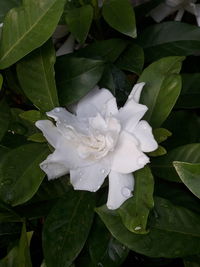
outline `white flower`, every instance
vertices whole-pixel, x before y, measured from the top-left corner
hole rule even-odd
[[[55,179],[70,172],[70,181],[74,188],[78,190],[86,190],[94,192],[98,190],[103,183],[107,175],[109,175],[109,190],[107,204],[108,209],[116,209],[126,200],[131,197],[134,184],[132,172],[142,168],[149,162],[149,158],[142,152],[149,152],[155,150],[158,146],[152,134],[152,130],[149,124],[145,120],[140,120],[147,110],[146,106],[138,103],[144,83],[140,83],[135,85],[124,106],[118,110],[115,97],[106,89],[100,89],[97,87],[80,100],[78,104],[74,107],[74,115],[63,108],[58,107],[47,113],[47,115],[56,121],[56,126],[49,120],[41,120],[36,122],[36,126],[41,130],[48,141],[56,150],[46,158],[40,165],[41,169],[48,175],[48,179]]]
[[[189,12],[195,16],[198,26],[200,26],[200,4],[195,4],[196,2],[196,0],[166,0],[165,3],[162,3],[155,8],[150,12],[150,16],[157,22],[159,23],[161,21],[171,14],[172,14],[175,12],[177,12],[175,19],[177,21],[181,21],[182,18],[185,11]]]

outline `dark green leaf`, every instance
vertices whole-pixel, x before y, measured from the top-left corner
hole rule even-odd
[[[22,88],[27,97],[32,101],[35,106],[44,111],[48,111],[59,105],[54,75],[55,52],[51,42],[51,40],[44,45],[31,53],[18,63],[17,68],[18,77]]]
[[[4,101],[6,100],[0,100],[0,140],[2,139],[8,129],[9,122],[10,118],[10,111],[8,106],[6,102]]]
[[[199,27],[192,25],[184,23],[176,22],[163,22],[165,23],[160,23],[149,27],[145,29],[139,37],[138,42],[144,49],[145,54],[145,58],[149,61],[153,61],[166,56],[183,56],[192,55],[199,51],[200,39],[200,31]]]
[[[200,216],[184,208],[177,206],[175,206],[167,200],[160,198],[155,198],[155,215],[151,217],[151,228],[149,233],[145,235],[140,235],[130,232],[123,224],[120,217],[116,211],[110,211],[104,206],[97,209],[97,212],[113,236],[126,246],[134,251],[150,257],[163,257],[172,258],[196,254],[200,253]]]
[[[65,198],[61,199],[53,208],[47,218],[45,223],[43,235],[43,244],[45,259],[45,261],[48,267],[53,267],[57,266],[64,267],[70,266],[74,260],[80,252],[86,240],[91,226],[93,215],[94,201],[93,194],[86,192],[76,191],[72,191],[67,193]]]
[[[45,138],[42,133],[36,133],[34,134],[30,136],[29,136],[27,140],[39,143],[42,143],[47,142]]]
[[[144,117],[150,124],[153,128],[160,127],[160,126],[168,116],[176,102],[177,99],[180,93],[181,87],[181,78],[178,74],[181,68],[181,64],[184,58],[182,57],[168,57],[159,60],[153,63],[145,69],[140,77],[139,82],[145,82],[146,84],[142,92],[141,98],[141,102],[148,107],[148,111]]]
[[[79,8],[71,9],[66,13],[66,17],[65,17],[69,31],[71,32],[80,43],[84,43],[86,39],[92,22],[93,16],[93,8],[89,5],[85,5]]]
[[[103,72],[104,63],[100,60],[97,60],[82,58],[71,57],[67,56],[63,56],[58,59],[56,63],[56,77],[59,96],[59,100],[62,105],[70,104],[78,100],[85,95],[92,89],[93,89],[100,79]]]
[[[112,27],[118,31],[124,34],[134,38],[136,37],[136,29],[135,16],[134,11],[129,1],[127,0],[123,0],[123,2],[120,0],[108,0],[104,2],[103,9],[103,16],[107,23]]]
[[[134,173],[135,183],[133,197],[128,200],[118,209],[118,213],[120,214],[122,221],[128,230],[135,233],[139,234],[143,234],[147,233],[146,226],[147,226],[147,222],[150,210],[153,208],[154,203],[153,198],[154,180],[150,170],[149,167],[144,167],[144,168]]]
[[[42,116],[40,112],[36,110],[28,110],[30,111],[26,111],[19,114],[19,117],[32,123],[36,123],[35,122],[42,119]]]
[[[153,132],[154,137],[157,142],[160,143],[164,141],[169,137],[173,134],[172,133],[166,129],[164,128],[156,128],[158,129],[154,129]]]
[[[4,17],[8,11],[12,8],[20,5],[21,4],[21,0],[1,0],[0,3],[0,22],[2,22]]]
[[[18,222],[22,221],[22,220],[18,214],[8,205],[7,205],[1,201],[0,202],[0,222]]]
[[[131,44],[131,45],[127,47],[127,48],[122,54],[119,58],[116,63],[117,67],[124,70],[136,73],[136,74],[140,74],[142,70],[144,63],[144,54],[143,49],[139,46],[135,44]]]
[[[0,198],[5,202],[15,206],[23,203],[30,199],[36,192],[42,181],[45,175],[45,173],[40,169],[39,165],[45,158],[49,152],[48,148],[44,145],[38,144],[30,144],[28,145],[24,145],[12,150],[6,154],[0,165]]]
[[[21,7],[10,10],[5,19],[2,34],[2,38],[0,46],[0,68],[2,69],[8,67],[35,49],[43,44],[52,34],[55,29],[63,10],[65,0],[25,0],[23,5]]]
[[[196,163],[190,164],[192,163],[181,162],[175,161],[173,164],[178,174],[182,181],[189,189],[189,190],[199,198],[200,198],[200,163]]]
[[[151,157],[156,157],[161,156],[166,154],[167,152],[165,148],[159,145],[157,149],[155,151],[151,152],[150,152],[147,154]]]
[[[157,176],[167,180],[175,181],[176,182],[180,182],[180,179],[173,166],[173,161],[181,161],[191,163],[199,163],[200,159],[200,152],[199,154],[200,148],[200,144],[189,144],[187,145],[178,147],[168,152],[168,154],[158,158],[152,160],[152,167],[153,171]]]

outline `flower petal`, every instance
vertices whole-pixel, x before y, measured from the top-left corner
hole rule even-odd
[[[144,120],[143,120],[138,123],[138,124],[135,128],[134,133],[133,133],[139,141],[139,145],[141,150],[144,152],[149,152],[153,151],[158,148],[158,145],[154,138],[153,134],[152,133],[152,129],[150,125]]]
[[[142,83],[135,84],[133,88],[132,89],[131,93],[129,95],[128,99],[132,98],[136,101],[135,102],[139,103],[141,93],[143,88],[145,84],[144,82],[140,82]]]
[[[85,190],[93,192],[97,191],[100,187],[103,184],[104,180],[110,171],[109,165],[104,162],[100,161],[101,162],[97,162],[94,164],[86,167],[74,169],[70,170],[70,180],[75,190]]]
[[[157,7],[152,10],[151,9],[150,15],[157,23],[161,22],[161,21],[172,13],[174,12],[179,8],[169,6],[169,5],[164,4],[166,3],[161,3],[161,4],[157,6]]]
[[[54,125],[51,121],[47,120],[40,120],[35,123],[36,127],[40,129],[43,133],[43,134],[49,143],[55,148],[58,142],[61,137],[61,135],[58,130],[56,126],[54,126]]]
[[[56,54],[57,57],[60,56],[68,54],[73,52],[74,50],[75,39],[72,34],[70,34],[66,41],[65,41],[57,51]]]
[[[85,117],[83,116],[90,117],[94,116],[98,113],[102,114],[103,116],[107,114],[113,114],[113,115],[118,113],[118,110],[115,97],[113,96],[109,90],[105,89],[104,88],[100,89],[96,87],[92,90],[84,97],[78,102],[76,109],[76,114],[79,116]]]
[[[138,142],[135,137],[128,133],[124,131],[120,134],[120,135],[116,146],[114,151],[111,155],[112,159],[111,166],[111,170],[122,173],[128,173],[133,172],[144,167],[149,161],[149,159],[138,147]]]
[[[107,204],[108,209],[116,209],[120,207],[123,203],[125,201],[129,198],[132,197],[132,193],[134,185],[134,178],[132,174],[133,173],[124,174],[112,171],[111,171],[109,175],[109,188]]]

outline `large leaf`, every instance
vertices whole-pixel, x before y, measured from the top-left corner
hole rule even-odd
[[[117,240],[114,238],[112,236],[106,228],[102,221],[97,217],[93,226],[89,240],[89,251],[92,261],[95,266],[105,266],[114,267],[121,266],[122,263],[125,259],[126,258],[129,251],[126,247]]]
[[[48,147],[44,145],[32,144],[24,145],[12,150],[6,154],[4,158],[0,164],[0,197],[3,201],[15,206],[23,203],[30,199],[36,192],[44,177],[45,173],[40,169],[39,165],[45,158],[49,152]]]
[[[156,176],[160,177],[164,179],[173,181],[180,182],[180,179],[173,166],[173,162],[175,161],[179,161],[191,163],[199,163],[200,161],[200,152],[199,154],[200,148],[200,143],[196,144],[190,144],[183,146],[178,147],[170,151],[165,155],[156,159],[152,159],[152,168]]]
[[[0,202],[0,222],[18,222],[22,221],[22,220],[18,214],[8,205],[7,205],[1,201]]]
[[[0,22],[2,22],[4,17],[8,11],[12,8],[20,5],[21,4],[21,0],[1,0],[0,3]]]
[[[65,17],[69,31],[72,32],[75,37],[80,43],[84,43],[85,39],[86,39],[92,22],[93,16],[93,8],[89,5],[84,5],[84,6],[77,8],[68,10]]]
[[[184,23],[176,22],[166,22],[154,25],[147,28],[140,34],[138,41],[140,45],[144,48],[145,57],[148,61],[152,61],[166,56],[181,56],[192,55],[199,51],[200,39],[200,31],[199,27],[192,25]]]
[[[179,162],[177,161],[173,163],[173,164],[178,174],[182,181],[189,189],[189,190],[199,198],[200,198],[200,163],[192,163],[194,164],[183,162]]]
[[[64,267],[70,266],[74,260],[80,252],[87,238],[91,225],[93,216],[94,202],[93,194],[87,192],[75,191],[71,191],[66,194],[66,197],[58,201],[51,211],[47,218],[44,226],[43,239],[43,244],[45,259],[45,261],[48,267],[53,267],[57,266]]]
[[[168,200],[160,198],[155,198],[155,212],[151,219],[151,228],[149,233],[145,235],[140,235],[130,232],[123,224],[120,217],[116,211],[110,211],[104,206],[97,209],[97,212],[113,236],[132,250],[150,257],[163,257],[172,258],[196,254],[200,253],[200,216],[182,207],[175,206]]]
[[[59,98],[59,100],[62,105],[70,104],[78,100],[86,94],[92,89],[93,89],[100,79],[103,71],[103,61],[83,58],[79,58],[66,56],[63,56],[58,59],[56,63],[56,76]]]
[[[57,94],[55,81],[54,74],[55,52],[53,47],[50,41],[44,45],[31,53],[18,63],[17,68],[18,77],[22,88],[27,97],[32,101],[35,106],[44,111],[48,111],[59,105]]]
[[[146,226],[147,226],[147,222],[150,210],[153,208],[154,203],[153,198],[154,182],[153,177],[149,168],[150,167],[144,167],[144,168],[134,173],[135,183],[133,197],[126,201],[118,210],[119,213],[124,224],[127,228],[130,231],[135,233],[142,234],[147,233]]]
[[[10,116],[10,111],[8,106],[6,102],[4,101],[6,100],[0,100],[0,140],[2,139],[8,128],[9,124],[10,120],[9,122]]]
[[[2,38],[0,46],[0,68],[2,69],[8,67],[35,49],[43,44],[52,34],[58,22],[63,10],[65,0],[24,0],[23,6],[10,10],[6,17],[4,21],[4,25],[2,34]]]
[[[142,92],[141,98],[141,102],[147,106],[148,110],[144,118],[149,122],[152,127],[159,127],[164,121],[168,116],[172,109],[180,93],[181,87],[181,78],[179,74],[181,67],[181,63],[184,58],[182,57],[167,57],[157,61],[153,63],[145,69],[140,77],[139,82],[145,82],[146,84]]]
[[[104,2],[103,9],[103,16],[107,23],[112,27],[118,31],[133,38],[136,37],[136,29],[135,16],[134,11],[129,1],[130,0],[122,0],[124,1],[118,0],[108,0]]]

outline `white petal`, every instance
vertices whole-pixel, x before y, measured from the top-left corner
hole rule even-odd
[[[108,209],[116,209],[120,207],[123,203],[125,201],[132,196],[132,193],[134,185],[134,178],[132,174],[133,173],[123,174],[117,172],[111,171],[109,175],[109,190],[107,204]]]
[[[66,166],[59,162],[54,161],[52,158],[52,154],[48,156],[47,159],[40,164],[40,168],[47,174],[49,180],[57,178],[62,176],[70,172],[69,171],[69,170]]]
[[[49,143],[55,148],[57,145],[61,136],[61,135],[58,130],[56,126],[54,126],[54,125],[51,121],[47,120],[40,120],[35,123],[36,127],[40,129],[43,133],[43,134]]]
[[[142,83],[135,84],[128,98],[130,98],[128,99],[132,98],[136,101],[135,102],[139,103],[141,93],[143,88],[145,84],[144,82],[140,82]]]
[[[139,145],[140,149],[144,152],[149,152],[153,151],[158,148],[158,145],[154,138],[153,133],[152,135],[152,130],[151,126],[145,121],[143,120],[139,122],[135,129],[133,134],[134,134],[139,141]]]
[[[67,39],[57,51],[56,54],[56,56],[60,56],[68,54],[73,52],[74,50],[75,39],[71,33]]]
[[[68,31],[66,25],[58,25],[56,28],[56,29],[53,34],[53,36],[52,34],[53,39],[58,39],[64,37],[66,34],[67,36]]]
[[[118,114],[117,117],[119,119],[123,129],[132,132],[139,121],[144,115],[148,109],[147,106],[140,104],[139,104],[132,98],[130,98],[125,104],[123,108],[120,109]]]
[[[178,11],[174,20],[177,21],[181,21],[185,11],[184,8],[180,8]]]
[[[152,10],[151,9],[150,16],[158,23],[162,21],[162,20],[177,10],[177,8],[171,7],[165,4],[166,3],[161,3],[161,4],[157,6],[157,7]]]
[[[100,89],[96,87],[92,90],[84,97],[78,102],[76,109],[76,114],[79,116],[85,116],[89,117],[94,116],[98,113],[103,114],[101,115],[111,114],[115,115],[114,114],[118,113],[118,109],[117,107],[116,100],[109,90],[105,89],[104,88]]]
[[[108,165],[101,162],[98,162],[94,164],[86,167],[70,170],[70,180],[75,190],[85,190],[93,192],[97,191],[100,187],[103,184],[104,180],[109,173],[110,172],[110,168]]]
[[[133,172],[144,167],[149,161],[149,159],[138,147],[138,141],[130,134],[124,131],[120,134],[118,141],[118,142],[115,148],[115,149],[111,155],[112,159],[111,166],[111,170],[122,173],[128,173]]]

